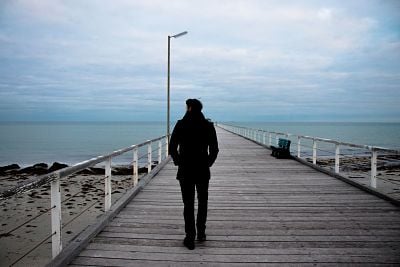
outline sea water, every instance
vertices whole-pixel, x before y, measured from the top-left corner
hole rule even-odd
[[[107,154],[117,149],[140,143],[166,134],[166,122],[27,122],[9,122],[0,124],[0,166],[15,163],[25,166],[41,162],[50,164],[55,161],[65,163],[69,165],[101,155]],[[271,131],[326,138],[352,143],[379,146],[396,149],[400,149],[400,123],[364,123],[292,122],[228,122],[232,124]],[[127,163],[133,157],[128,153],[121,158],[115,159],[116,162]]]
[[[25,166],[41,162],[50,164],[56,161],[70,165],[101,155],[107,154],[118,149],[126,147],[159,137],[166,134],[166,123],[158,122],[27,122],[13,122],[11,123],[0,123],[0,165],[16,163],[21,166]],[[132,155],[126,155],[116,159],[114,161],[125,163],[131,159]]]

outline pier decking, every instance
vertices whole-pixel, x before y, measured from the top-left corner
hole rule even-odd
[[[318,264],[326,266],[335,266],[339,264],[361,265],[400,264],[400,208],[337,179],[317,171],[294,160],[275,159],[269,155],[270,151],[255,143],[217,127],[217,131],[220,147],[220,154],[212,170],[209,194],[209,210],[207,228],[207,241],[203,243],[196,243],[196,249],[191,251],[182,246],[184,231],[182,211],[183,207],[178,183],[175,177],[177,168],[171,163],[167,164],[116,218],[72,261],[70,266],[114,266],[217,265],[242,266],[287,264],[306,265]]]

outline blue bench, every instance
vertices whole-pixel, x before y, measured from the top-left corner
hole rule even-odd
[[[272,153],[271,155],[277,158],[291,158],[290,151],[290,147],[291,141],[286,139],[279,138],[278,143],[278,147],[272,146],[271,145]]]

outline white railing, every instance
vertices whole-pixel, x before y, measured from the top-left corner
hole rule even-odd
[[[381,147],[355,144],[328,139],[316,137],[297,135],[289,133],[276,132],[231,125],[223,124],[218,123],[218,126],[229,131],[267,146],[276,145],[279,139],[282,138],[291,139],[292,143],[291,148],[291,155],[298,158],[302,158],[302,156],[307,155],[312,164],[317,165],[317,160],[329,158],[329,157],[321,155],[319,157],[318,152],[325,154],[332,155],[334,159],[334,165],[333,169],[334,173],[339,174],[341,165],[341,161],[347,158],[361,156],[370,158],[370,173],[369,186],[373,188],[377,188],[377,169],[378,155],[400,155],[400,150],[393,149],[389,149]],[[341,152],[344,147],[349,151],[358,149],[362,153],[348,155]],[[303,151],[302,147],[307,149],[307,151]],[[307,141],[309,145],[303,144]],[[310,152],[310,155],[306,154]]]
[[[129,151],[133,151],[132,168],[133,166],[132,180],[133,188],[138,184],[139,176],[139,160],[146,157],[147,173],[151,173],[153,161],[153,151],[157,151],[157,163],[159,164],[168,158],[168,140],[165,135],[158,138],[147,141],[143,143],[130,146],[113,152],[109,154],[96,157],[69,167],[38,177],[37,178],[0,193],[0,200],[8,199],[17,194],[25,193],[31,190],[50,183],[51,199],[51,228],[52,250],[52,257],[54,258],[62,251],[62,219],[61,192],[60,179],[64,178],[97,164],[105,162],[105,175],[104,180],[105,184],[104,195],[104,207],[105,213],[111,209],[112,198],[112,159]],[[147,147],[147,153],[140,157],[139,152],[141,147]],[[153,150],[152,145],[157,143],[157,148]],[[40,214],[42,215],[48,212]]]

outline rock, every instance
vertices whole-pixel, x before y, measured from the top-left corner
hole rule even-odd
[[[98,168],[93,167],[89,168],[94,174],[99,175],[105,175],[105,169],[101,168]]]
[[[78,172],[75,174],[82,175],[105,175],[105,170],[101,168],[90,167],[92,168],[88,168]]]
[[[139,169],[138,167],[138,172],[139,174],[146,173],[148,172],[148,168],[146,167],[140,167]]]
[[[94,175],[94,172],[89,169],[85,169],[83,170],[78,172],[75,174],[82,175]]]
[[[21,169],[17,172],[20,174],[41,175],[46,174],[48,171],[48,165],[45,163],[40,163],[32,166]]]
[[[17,164],[10,164],[12,165],[8,165],[6,166],[0,167],[0,173],[1,173],[11,170],[16,170],[20,169],[20,166]]]
[[[46,168],[47,169],[48,168],[48,164],[44,163],[39,163],[32,166],[35,168]]]
[[[12,165],[8,165],[6,166],[0,167],[0,175],[13,175],[17,174],[19,169],[20,169],[20,166],[16,164],[10,164]]]
[[[113,169],[112,174],[115,175],[131,175],[133,174],[133,170],[132,166],[128,166],[126,167],[117,167]]]
[[[54,162],[50,168],[48,170],[49,173],[54,171],[62,169],[68,167],[68,165],[56,162]]]

